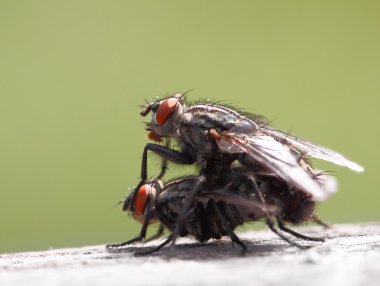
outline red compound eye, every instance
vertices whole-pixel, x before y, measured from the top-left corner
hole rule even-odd
[[[156,121],[158,125],[163,125],[174,111],[178,103],[179,99],[175,97],[171,97],[164,100],[160,105],[156,113]]]
[[[151,186],[147,184],[142,186],[141,186],[136,195],[135,202],[135,215],[139,216],[137,217],[141,217],[144,215],[145,209],[147,202],[148,194],[150,193],[151,187]]]

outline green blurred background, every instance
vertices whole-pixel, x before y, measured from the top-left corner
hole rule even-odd
[[[319,208],[320,217],[337,223],[380,220],[378,178],[379,167],[380,39],[380,6],[378,1],[48,1],[8,1],[0,0],[0,252],[8,252],[121,241],[136,234],[140,226],[114,206],[138,180],[142,148],[147,141],[138,106],[147,98],[193,89],[190,98],[212,98],[226,101],[273,119],[275,126],[339,151],[365,166],[366,172],[360,175],[340,167],[318,162],[318,166],[335,172],[340,184],[339,193]],[[150,161],[150,174],[154,174],[159,164],[158,159]],[[193,171],[171,166],[171,174]]]

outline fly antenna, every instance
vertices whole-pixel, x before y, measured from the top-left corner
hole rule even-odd
[[[113,205],[111,209],[113,209],[121,204],[125,202],[125,200],[123,200],[118,202],[114,205]]]

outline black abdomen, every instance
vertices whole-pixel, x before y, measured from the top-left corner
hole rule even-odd
[[[202,200],[198,200],[192,205],[187,218],[180,233],[180,236],[185,236],[190,235],[200,242],[206,241],[212,238],[215,239],[219,239],[223,236],[228,235],[227,226],[233,230],[238,226],[243,224],[244,220],[239,216],[238,212],[234,206],[220,201],[218,202],[210,198],[202,198]],[[183,205],[183,200],[166,200],[161,197],[157,206],[156,207],[157,215],[160,221],[169,229],[173,231],[176,225],[177,218]]]

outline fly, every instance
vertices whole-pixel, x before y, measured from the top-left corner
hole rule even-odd
[[[185,101],[185,95],[175,94],[173,96],[147,104],[141,112],[141,116],[147,116],[151,111],[152,115],[151,121],[147,123],[148,137],[154,141],[161,141],[165,138],[177,140],[180,150],[175,150],[161,145],[149,143],[144,148],[140,183],[135,191],[147,180],[147,152],[151,151],[167,160],[177,164],[196,164],[200,166],[200,173],[205,175],[222,176],[224,172],[230,168],[233,162],[237,162],[254,170],[258,166],[266,169],[274,174],[281,180],[285,181],[290,187],[294,187],[310,195],[317,201],[326,200],[330,194],[313,180],[315,173],[311,167],[310,158],[316,158],[346,167],[357,172],[363,172],[364,168],[337,152],[283,132],[272,127],[260,116],[253,114],[240,112],[229,107],[209,103],[188,105]]]
[[[140,187],[132,202],[134,209],[129,211],[133,217],[143,224],[139,235],[129,241],[108,246],[109,248],[125,246],[134,242],[144,240],[148,226],[159,221],[160,225],[157,235],[153,238],[160,236],[163,232],[163,226],[172,233],[165,241],[155,248],[146,252],[136,254],[148,254],[159,250],[173,240],[173,234],[176,229],[178,220],[189,195],[196,185],[198,192],[191,202],[188,213],[180,229],[179,236],[190,236],[202,243],[210,239],[218,239],[228,235],[233,242],[241,246],[242,252],[246,251],[247,247],[234,232],[235,228],[246,223],[264,219],[271,230],[292,245],[303,248],[303,246],[289,239],[279,229],[301,239],[316,241],[323,241],[323,238],[311,237],[301,234],[287,227],[288,223],[297,225],[316,218],[314,210],[315,202],[310,195],[289,189],[287,185],[277,179],[275,175],[263,172],[252,173],[247,167],[234,167],[225,175],[224,179],[208,178],[199,185],[199,176],[195,175],[179,178],[164,184],[159,179],[148,181]],[[322,175],[314,179],[331,192],[335,191],[335,179],[322,173]],[[277,223],[278,228],[274,225],[273,217]],[[132,199],[130,194],[127,200]]]

